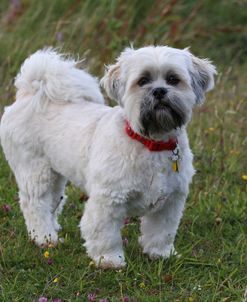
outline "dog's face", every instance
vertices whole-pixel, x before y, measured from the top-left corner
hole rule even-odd
[[[115,99],[124,109],[127,118],[134,131],[141,133],[146,136],[152,137],[166,133],[181,127],[189,122],[194,105],[202,103],[204,98],[204,93],[212,89],[214,85],[214,76],[216,73],[215,67],[207,60],[200,59],[195,57],[186,49],[182,50],[168,47],[155,46],[150,46],[135,50],[131,48],[124,50],[118,59],[116,64],[109,67],[101,82],[109,97]]]

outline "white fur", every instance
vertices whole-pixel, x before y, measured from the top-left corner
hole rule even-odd
[[[174,173],[171,168],[170,151],[151,152],[140,143],[129,138],[124,131],[124,121],[131,113],[131,109],[125,110],[125,105],[112,108],[105,105],[96,80],[85,72],[76,68],[76,62],[60,55],[50,49],[46,49],[35,53],[25,61],[16,80],[17,98],[15,103],[6,108],[1,123],[0,133],[2,146],[7,159],[15,175],[19,190],[20,204],[30,236],[39,246],[49,241],[57,243],[59,226],[57,217],[65,200],[64,193],[65,184],[68,179],[88,194],[89,198],[80,224],[81,232],[89,256],[103,267],[120,267],[125,265],[120,232],[125,217],[137,215],[142,217],[140,242],[145,253],[154,258],[161,256],[168,257],[174,250],[173,244],[193,174],[192,155],[189,146],[185,127],[176,131],[181,154],[180,173]],[[147,49],[146,54],[152,64],[152,55]],[[157,60],[157,69],[163,60],[161,55]],[[190,59],[187,51],[185,61],[187,65]],[[187,67],[181,62],[181,68],[187,72]],[[131,121],[136,120],[134,111]],[[129,98],[125,89],[125,99]],[[167,47],[167,52],[173,50]],[[104,77],[103,82],[108,85]],[[174,60],[180,60],[175,56]],[[131,70],[135,71],[135,65]]]

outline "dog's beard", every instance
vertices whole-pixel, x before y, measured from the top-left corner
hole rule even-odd
[[[182,126],[188,121],[190,114],[186,104],[181,101],[178,97],[172,96],[174,97],[165,96],[162,100],[158,100],[151,95],[147,95],[144,99],[141,104],[140,113],[140,120],[142,127],[142,133],[147,136],[151,136],[154,134],[160,134],[164,132],[169,132]]]

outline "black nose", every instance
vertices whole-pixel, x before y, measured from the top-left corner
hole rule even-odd
[[[152,93],[153,93],[153,96],[157,99],[159,100],[163,98],[167,93],[168,92],[167,89],[166,89],[162,87],[158,87],[160,88],[155,88]]]

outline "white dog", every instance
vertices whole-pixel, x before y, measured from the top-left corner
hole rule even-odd
[[[88,255],[101,267],[120,267],[125,265],[120,229],[126,216],[141,216],[141,235],[139,240],[144,252],[152,258],[166,257],[175,252],[173,244],[194,171],[192,164],[192,156],[186,132],[186,125],[190,120],[193,107],[203,101],[205,92],[211,90],[214,84],[215,67],[207,60],[196,58],[187,49],[181,50],[164,46],[150,46],[135,50],[131,48],[125,49],[117,60],[116,64],[109,67],[101,82],[109,96],[118,101],[119,105],[113,108],[105,105],[97,81],[84,71],[77,68],[77,62],[62,56],[51,49],[38,51],[25,61],[16,79],[17,101],[6,109],[2,119],[0,132],[2,145],[7,159],[15,175],[19,190],[20,206],[23,212],[30,237],[40,246],[49,242],[57,243],[59,226],[57,219],[65,200],[64,189],[68,179],[88,194],[89,198],[80,225]]]

